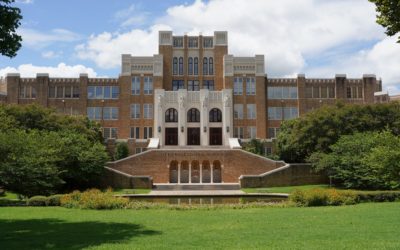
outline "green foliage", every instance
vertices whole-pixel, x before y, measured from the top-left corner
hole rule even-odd
[[[64,195],[61,199],[61,206],[69,208],[95,209],[119,209],[124,208],[128,205],[129,201],[128,199],[120,197],[115,197],[110,189],[105,192],[95,189],[91,189],[84,192],[75,191],[70,194]]]
[[[259,140],[255,139],[251,139],[250,142],[246,143],[243,145],[243,149],[247,151],[255,154],[262,155],[263,153],[263,143]]]
[[[129,151],[128,144],[125,142],[118,142],[116,148],[114,156],[114,159],[117,160],[125,158],[129,156]]]
[[[26,196],[41,195],[47,195],[68,189],[85,188],[90,187],[101,174],[108,159],[108,155],[103,144],[99,125],[91,122],[86,117],[75,117],[56,114],[53,110],[43,108],[37,105],[18,106],[14,105],[0,105],[0,118],[6,122],[0,122],[0,154],[5,157],[0,157],[0,186]]]
[[[12,7],[10,4],[14,2],[14,0],[0,0],[0,53],[5,56],[12,58],[12,57],[16,56],[17,51],[20,49],[21,45],[22,38],[16,32],[16,31],[20,25],[20,21],[22,18],[20,9],[16,7]]]
[[[376,11],[378,12],[377,19],[377,23],[386,28],[386,34],[390,36],[393,36],[400,32],[400,2],[397,0],[369,0],[370,2],[375,3],[376,7]],[[400,38],[399,36],[398,42],[400,43]]]
[[[56,195],[52,195],[47,197],[47,201],[46,205],[49,206],[61,206],[61,198],[64,196],[60,194],[54,194]]]
[[[342,136],[339,141],[330,147],[331,153],[324,153],[318,152],[313,154],[309,159],[317,170],[324,170],[337,182],[341,183],[345,188],[360,189],[396,189],[400,188],[400,138],[387,131],[381,132],[373,132],[357,133],[353,135]]]
[[[289,197],[290,201],[294,203],[295,205],[300,206],[329,206],[348,205],[357,203],[357,194],[352,191],[339,191],[335,189],[321,189],[301,190],[297,189]]]
[[[335,106],[325,106],[297,119],[283,122],[276,143],[278,153],[281,159],[287,162],[306,162],[311,155],[316,152],[327,153],[331,151],[330,146],[337,142],[342,135],[350,135],[357,132],[390,130],[394,135],[400,135],[400,103],[396,102],[387,104],[359,105],[344,105],[339,103]]]
[[[45,196],[34,196],[32,197],[27,200],[27,205],[30,206],[47,206],[48,198]]]

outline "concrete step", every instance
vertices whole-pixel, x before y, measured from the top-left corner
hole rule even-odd
[[[154,184],[153,189],[154,190],[164,191],[185,190],[240,190],[240,186],[241,185],[232,183],[233,184]]]

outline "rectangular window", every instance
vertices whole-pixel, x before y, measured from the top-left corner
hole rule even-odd
[[[103,135],[104,139],[117,139],[117,133],[118,129],[116,128],[103,128]]]
[[[234,138],[244,139],[242,138],[244,138],[244,128],[242,127],[234,127]]]
[[[351,87],[347,87],[346,90],[347,98],[350,98],[348,99],[352,98],[352,91]]]
[[[153,104],[145,104],[144,103],[143,108],[144,119],[153,119]]]
[[[151,77],[144,77],[144,94],[147,95],[152,95],[153,93],[153,78]]]
[[[321,85],[321,98],[325,98],[323,99],[327,98],[328,92],[327,91],[327,87],[322,87]]]
[[[208,37],[204,37],[203,40],[203,47],[206,48],[212,48],[213,46],[213,38]]]
[[[269,139],[273,139],[277,138],[277,137],[279,133],[280,128],[273,127],[269,127],[271,128],[268,128],[268,137]]]
[[[255,95],[256,93],[256,84],[255,79],[254,77],[250,77],[246,79],[246,95]]]
[[[87,91],[88,99],[95,99],[95,86],[88,86]]]
[[[247,119],[256,119],[256,105],[254,104],[247,104]]]
[[[250,139],[255,139],[256,137],[256,127],[247,127],[247,129],[248,135]]]
[[[130,130],[130,138],[140,139],[140,127],[131,127]]]
[[[72,90],[71,86],[65,86],[64,89],[65,87],[65,92],[64,97],[67,98],[71,98],[72,96]]]
[[[268,90],[268,99],[297,99],[298,97],[298,92],[297,87],[268,87],[267,92]]]
[[[298,118],[298,108],[296,107],[285,107],[283,108],[284,112],[284,120],[288,120]]]
[[[328,98],[335,98],[335,87],[328,87]]]
[[[64,96],[64,88],[60,86],[57,86],[56,91],[56,98],[63,98]]]
[[[264,154],[265,156],[269,156],[272,155],[272,147],[268,146],[265,146],[264,149]]]
[[[36,93],[37,95],[36,90],[34,87],[30,87],[31,93],[31,98],[35,99],[36,97]]]
[[[234,119],[243,119],[243,104],[234,104]]]
[[[101,120],[102,112],[102,108],[100,107],[88,107],[87,110],[87,117],[91,120]]]
[[[198,38],[196,37],[189,37],[188,41],[189,39],[189,42],[188,47],[191,48],[197,48],[198,46]]]
[[[104,99],[110,99],[111,97],[111,86],[104,86],[103,88],[103,92],[104,94],[103,95]]]
[[[73,86],[73,90],[72,93],[73,91],[73,96],[71,97],[75,98],[79,98],[80,94],[79,90],[79,86]]]
[[[134,95],[140,95],[140,77],[133,77],[132,79],[131,90],[131,94]]]
[[[356,89],[358,90],[357,93],[358,94],[357,98],[362,99],[363,97],[363,88],[364,87],[360,86]]]
[[[184,83],[184,81],[182,80],[173,80],[172,83],[172,87],[173,91],[176,91],[180,89],[184,89],[185,88]]]
[[[98,99],[104,99],[103,90],[103,86],[96,86],[95,89],[95,98]]]
[[[207,90],[213,91],[215,89],[214,82],[213,80],[204,80],[203,83],[203,88],[205,89],[209,89]]]
[[[55,98],[56,96],[56,87],[54,86],[50,86],[48,92],[49,90],[48,96],[49,94],[49,98]]]
[[[147,139],[152,138],[152,127],[144,127],[144,139]]]
[[[112,86],[112,97],[110,98],[115,99],[119,98],[119,86]]]
[[[320,88],[316,86],[314,86],[313,89],[313,98],[320,98]]]
[[[174,37],[173,40],[173,47],[182,48],[183,46],[183,37]]]
[[[140,104],[131,104],[131,119],[139,119],[140,117]]]
[[[188,91],[198,91],[200,90],[199,81],[197,80],[189,80],[188,83]]]
[[[306,89],[306,98],[313,98],[313,87],[311,86],[307,86]]]
[[[119,110],[117,107],[104,107],[103,110],[103,119],[106,120],[118,120],[118,116]]]
[[[234,95],[242,95],[243,93],[243,78],[239,77],[235,77],[234,80]]]
[[[282,120],[282,107],[268,107],[268,119],[271,120]]]

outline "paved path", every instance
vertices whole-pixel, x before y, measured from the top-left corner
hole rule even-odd
[[[244,194],[246,193],[240,190],[170,190],[166,191],[162,190],[153,190],[148,194],[151,195],[172,195],[170,196],[179,195],[183,195],[181,196],[190,195],[194,195],[198,196],[205,195],[237,195]]]

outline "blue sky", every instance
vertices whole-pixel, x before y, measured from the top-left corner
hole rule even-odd
[[[138,55],[151,55],[157,53],[157,36],[160,29],[173,30],[177,35],[186,32],[190,34],[211,34],[215,30],[227,30],[229,35],[229,53],[239,56],[254,56],[254,54],[264,54],[266,59],[266,72],[273,77],[290,77],[303,72],[308,77],[332,77],[337,73],[345,73],[350,77],[360,77],[364,74],[374,73],[383,79],[385,89],[394,94],[400,92],[400,55],[400,44],[395,43],[396,39],[387,37],[381,27],[375,23],[375,13],[374,6],[366,0],[338,0],[334,1],[320,0],[283,0],[279,1],[263,0],[234,0],[186,1],[170,0],[158,1],[154,0],[142,1],[118,0],[111,1],[97,0],[18,0],[14,5],[20,7],[23,15],[22,25],[18,31],[24,38],[23,46],[15,58],[0,57],[0,76],[10,72],[19,72],[24,76],[32,76],[37,72],[48,72],[52,76],[61,76],[76,77],[81,72],[85,72],[94,77],[106,76],[117,77],[120,70],[120,53],[127,53]]]

